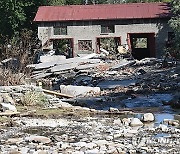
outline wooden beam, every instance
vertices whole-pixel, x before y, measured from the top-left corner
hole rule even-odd
[[[43,92],[54,95],[68,98],[73,98],[73,96],[65,94],[59,93],[57,92],[44,89],[43,88]]]

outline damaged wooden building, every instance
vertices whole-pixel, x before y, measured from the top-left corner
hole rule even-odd
[[[160,58],[166,46],[166,42],[170,39],[172,35],[172,31],[168,24],[168,20],[170,19],[170,6],[166,3],[131,3],[129,4],[113,4],[91,5],[80,5],[58,6],[41,6],[38,10],[34,20],[38,25],[38,38],[42,41],[42,50],[50,50],[55,49],[59,52],[67,52],[69,57],[74,57],[81,54],[100,53],[100,48],[103,48],[107,50],[115,50],[121,45],[126,45],[131,51],[133,56],[137,59],[141,59],[147,57],[156,57]]]

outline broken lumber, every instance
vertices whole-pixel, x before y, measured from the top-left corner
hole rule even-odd
[[[64,93],[59,93],[54,91],[43,89],[42,88],[43,92],[54,95],[68,98],[73,98],[73,96],[72,95],[62,94]]]

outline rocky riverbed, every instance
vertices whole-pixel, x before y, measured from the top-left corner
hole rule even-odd
[[[12,120],[17,122],[19,126],[18,127],[0,128],[1,133],[0,148],[2,154],[9,153],[16,153],[23,154],[27,153],[38,154],[54,154],[58,153],[81,154],[99,154],[114,153],[112,154],[121,153],[129,153],[133,154],[138,153],[179,153],[180,149],[179,145],[180,137],[179,120],[171,120],[165,119],[160,123],[152,122],[151,114],[145,114],[146,118],[150,120],[151,122],[142,122],[137,118],[128,115],[108,117],[109,116],[99,116],[75,118],[71,117],[67,118],[55,119],[47,119],[21,118],[13,118]]]
[[[171,66],[163,69],[157,59],[148,59],[137,62],[125,62],[129,66],[120,63],[108,70],[104,68],[97,72],[92,70],[87,74],[76,72],[74,76],[70,70],[70,76],[66,71],[65,75],[68,75],[59,83],[66,83],[64,94],[66,92],[66,96],[70,96],[76,93],[72,98],[56,97],[58,93],[46,94],[41,87],[37,87],[32,85],[8,86],[0,86],[0,154],[57,154],[61,153],[66,154],[114,154],[119,153],[124,154],[128,153],[132,154],[141,153],[179,153],[180,149],[179,145],[180,139],[180,114],[179,110],[180,94],[179,96],[180,85],[179,66]],[[96,86],[99,92],[92,92]],[[67,83],[72,85],[68,87]],[[93,86],[89,90],[89,86]]]

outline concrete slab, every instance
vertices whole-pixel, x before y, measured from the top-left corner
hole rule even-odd
[[[53,72],[57,72],[69,70],[73,69],[79,65],[76,63],[72,63],[70,64],[58,65],[51,68],[50,71]]]
[[[66,85],[68,86],[64,85],[60,85],[60,87],[61,93],[74,96],[75,97],[79,96],[81,97],[85,96],[89,93],[93,93],[100,94],[100,90],[101,91],[99,87],[94,87],[84,86],[80,86]]]
[[[80,65],[75,68],[78,70],[88,69],[91,68],[95,68],[101,64],[98,63],[96,64],[92,64]]]
[[[62,61],[66,59],[66,56],[60,55],[42,55],[44,56],[40,56],[40,62],[43,63],[57,61]]]
[[[135,60],[129,61],[128,61],[124,59],[122,60],[117,64],[111,67],[111,70],[117,70],[121,68],[123,68],[127,66],[130,66],[136,63],[136,61]]]
[[[32,78],[37,79],[44,78],[49,76],[53,74],[54,73],[41,73],[31,76]]]

